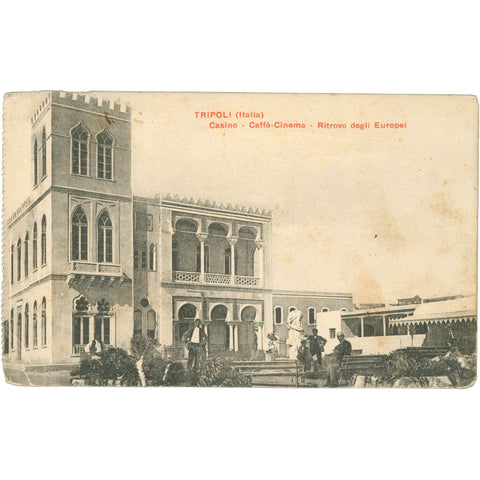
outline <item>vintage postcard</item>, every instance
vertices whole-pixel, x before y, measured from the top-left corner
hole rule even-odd
[[[477,359],[477,250],[478,104],[475,96],[161,93],[44,91],[6,94],[4,99],[2,360],[6,380],[15,385],[116,386],[190,386],[315,388],[466,387],[475,383]]]

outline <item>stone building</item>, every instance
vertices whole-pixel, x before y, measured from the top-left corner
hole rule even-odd
[[[7,221],[4,234],[3,351],[5,361],[27,365],[68,365],[77,361],[90,341],[96,336],[106,345],[128,348],[131,337],[139,333],[158,340],[174,356],[181,357],[185,354],[182,336],[195,318],[201,318],[207,326],[209,338],[208,351],[214,353],[229,350],[250,354],[264,348],[266,334],[275,331],[284,344],[288,309],[295,307],[304,311],[306,326],[313,327],[320,310],[353,309],[351,295],[322,293],[272,291],[271,211],[164,196],[149,198],[134,196],[132,191],[131,116],[130,107],[78,94],[50,91],[31,117],[31,148],[30,195]]]

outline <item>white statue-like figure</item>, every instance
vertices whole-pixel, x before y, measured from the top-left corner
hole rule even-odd
[[[288,333],[286,344],[289,348],[288,353],[288,357],[291,359],[296,359],[297,357],[298,349],[301,344],[301,340],[304,339],[304,330],[302,324],[303,313],[298,310],[294,310],[289,313],[287,321]]]

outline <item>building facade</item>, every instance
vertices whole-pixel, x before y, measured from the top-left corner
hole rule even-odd
[[[293,306],[304,311],[305,324],[312,328],[321,309],[353,309],[352,295],[272,291],[271,230],[272,216],[270,211],[168,196],[151,198],[134,196],[132,191],[131,114],[129,107],[79,94],[49,92],[32,117],[30,195],[6,223],[4,238],[3,354],[7,361],[36,365],[62,365],[77,362],[87,344],[97,337],[106,345],[128,348],[133,334],[142,334],[157,340],[179,359],[185,354],[182,336],[196,317],[204,321],[208,331],[208,352],[236,351],[248,355],[264,348],[266,334],[275,331],[284,345],[288,310]]]

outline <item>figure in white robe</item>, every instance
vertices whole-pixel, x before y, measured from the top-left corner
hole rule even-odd
[[[303,313],[298,310],[294,310],[289,313],[287,321],[288,335],[286,342],[288,349],[288,357],[291,359],[297,359],[298,350],[301,344],[301,340],[305,338],[304,331],[302,324]]]

